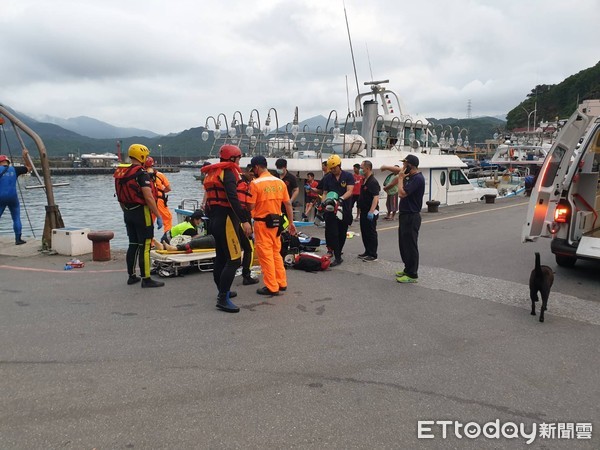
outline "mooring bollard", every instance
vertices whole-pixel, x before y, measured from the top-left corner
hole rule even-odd
[[[110,248],[110,241],[114,236],[114,232],[106,230],[98,231],[88,232],[87,238],[92,241],[93,253],[93,261],[107,261],[111,259]]]
[[[485,201],[487,204],[491,204],[495,203],[496,195],[492,194],[486,194],[485,196],[484,194],[485,200]]]

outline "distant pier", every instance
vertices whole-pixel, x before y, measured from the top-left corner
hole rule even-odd
[[[51,175],[63,176],[78,175],[92,175],[109,174],[113,174],[115,169],[114,167],[82,167],[78,168],[50,168]],[[155,167],[155,171],[156,170],[163,173],[175,173],[180,171],[180,169],[176,167]]]

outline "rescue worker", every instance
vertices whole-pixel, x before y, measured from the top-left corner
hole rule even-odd
[[[243,285],[252,285],[258,283],[259,279],[251,276],[251,267],[254,256],[254,242],[251,236],[247,237],[244,233],[240,233],[240,243],[243,251],[242,266],[242,271]],[[246,171],[241,174],[237,189],[237,195],[245,215],[245,217],[241,219],[250,222],[251,216],[248,199],[251,197],[250,188],[250,183],[254,175],[247,175],[248,169],[246,167]]]
[[[350,207],[350,199],[352,195],[354,182],[354,178],[352,174],[341,169],[341,158],[337,155],[331,155],[327,161],[328,172],[323,178],[322,182],[323,198],[326,199],[329,192],[335,192],[338,196],[338,201],[343,209],[342,220],[338,219],[336,212],[324,211],[325,225],[325,234],[326,244],[332,253],[335,259],[331,262],[330,267],[337,266],[343,262],[341,257],[342,251],[346,241],[348,227],[352,224],[353,218],[352,211]]]
[[[129,276],[127,284],[131,285],[141,281],[135,272],[136,258],[139,262],[142,288],[164,287],[164,282],[153,280],[150,276],[150,250],[153,237],[153,230],[152,213],[157,217],[161,216],[156,205],[157,193],[149,174],[143,168],[149,153],[148,147],[140,144],[132,144],[127,151],[131,164],[120,164],[114,172],[116,196],[124,213],[124,220],[129,240],[129,244],[126,256],[127,269]]]
[[[254,223],[257,254],[263,275],[264,286],[256,291],[261,295],[279,295],[279,292],[287,289],[286,273],[281,253],[281,243],[280,234],[283,227],[283,218],[281,214],[282,204],[283,202],[287,216],[292,217],[292,206],[286,185],[282,180],[270,174],[267,168],[267,162],[264,156],[259,155],[252,158],[251,165],[256,177],[250,184],[250,190],[251,196],[248,200]],[[288,231],[293,235],[297,233],[293,221],[290,221]]]
[[[157,218],[157,229],[163,228],[163,233],[166,233],[172,229],[172,214],[167,205],[168,199],[168,194],[171,190],[170,184],[168,178],[161,172],[154,169],[154,159],[150,156],[146,159],[145,166],[147,171],[150,175],[156,187],[158,197],[157,200],[157,206],[160,214]]]
[[[236,145],[226,144],[221,147],[219,151],[220,162],[202,168],[201,172],[205,174],[204,184],[206,209],[209,219],[209,233],[214,236],[216,256],[213,268],[213,277],[218,290],[217,302],[216,307],[226,312],[237,313],[240,309],[230,300],[238,294],[230,289],[241,260],[241,246],[239,237],[240,223],[244,233],[248,238],[252,232],[252,227],[243,210],[237,195],[237,188],[240,177],[239,161],[242,155],[241,150]]]
[[[22,225],[20,215],[20,205],[16,188],[18,176],[28,173],[32,170],[31,162],[28,157],[28,151],[25,147],[22,151],[22,155],[25,166],[14,167],[6,155],[0,155],[0,218],[4,212],[6,207],[8,207],[13,221],[13,229],[15,236],[15,245],[21,245],[27,243],[22,238]]]
[[[172,239],[177,236],[188,236],[192,239],[200,235],[199,228],[204,216],[204,212],[201,210],[195,210],[191,215],[185,217],[184,221],[172,227],[163,237],[160,243],[155,242],[155,244],[158,249],[162,249],[162,246],[166,244],[171,244]]]

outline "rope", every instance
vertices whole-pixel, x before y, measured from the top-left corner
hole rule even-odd
[[[19,183],[17,181],[18,192],[19,190],[19,195],[21,199],[21,203],[25,212],[30,229],[34,238],[37,239],[33,227],[28,211],[24,197],[23,192]],[[13,160],[14,160],[10,146],[6,133],[6,131],[3,125],[4,124],[0,124],[0,130],[4,137],[10,158],[11,164]],[[2,149],[2,140],[0,135],[0,153]],[[17,132],[16,127],[12,121],[11,122],[14,130]],[[22,146],[24,142],[21,140]],[[20,139],[18,132],[17,135]]]

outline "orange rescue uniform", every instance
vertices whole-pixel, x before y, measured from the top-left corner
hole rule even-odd
[[[254,224],[255,246],[265,285],[271,292],[277,292],[282,288],[287,287],[286,273],[281,253],[281,242],[277,228],[268,228],[265,222],[255,220]],[[252,217],[262,219],[271,214],[281,214],[281,203],[290,200],[285,183],[280,179],[271,175],[267,170],[249,184],[251,196],[247,201],[255,206],[252,212]]]
[[[163,230],[165,233],[172,228],[172,214],[165,202],[167,195],[168,194],[164,191],[171,186],[167,178],[162,172],[154,171],[155,178],[153,177],[156,188],[158,192],[157,205],[160,214],[163,221]]]

